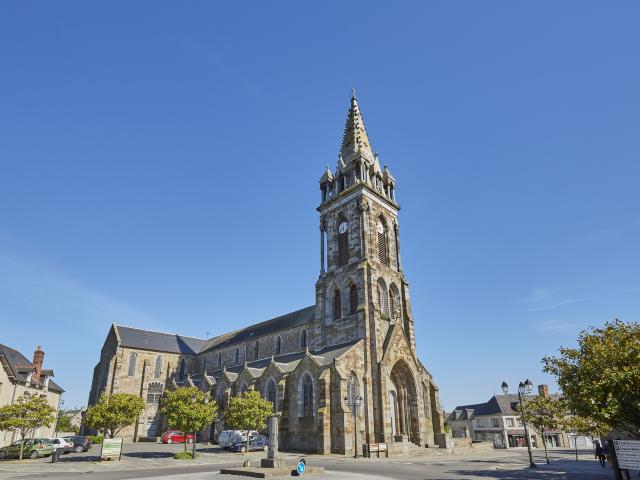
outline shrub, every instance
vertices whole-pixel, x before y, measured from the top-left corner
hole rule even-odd
[[[92,444],[102,444],[104,439],[104,435],[90,435],[89,437],[91,441]]]
[[[192,454],[191,452],[187,452],[183,451],[176,453],[173,457],[174,459],[181,460],[191,460],[193,459]],[[200,455],[196,453],[196,459],[200,457]]]

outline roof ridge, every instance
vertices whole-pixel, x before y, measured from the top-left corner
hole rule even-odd
[[[117,328],[127,328],[140,331],[156,333],[166,335],[173,335],[177,337],[186,338],[190,338],[195,340],[199,340],[206,341],[207,339],[185,335],[183,335],[175,333],[164,332],[156,330],[152,330],[135,327],[131,327],[126,325],[115,324],[114,322],[114,326]]]

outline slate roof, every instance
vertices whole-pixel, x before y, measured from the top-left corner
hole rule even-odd
[[[33,372],[35,368],[32,362],[26,357],[18,351],[0,343],[0,356],[3,356],[6,362],[6,366],[10,369],[12,374],[16,380],[21,383],[26,384],[28,375]],[[49,379],[49,384],[48,389],[60,393],[65,391],[57,384],[53,380]],[[43,387],[44,383],[42,379],[37,384],[32,379],[31,384]],[[43,370],[42,373],[46,373],[53,377],[53,370]]]
[[[449,416],[449,420],[454,420],[469,419],[473,416],[496,415],[517,415],[517,406],[519,399],[517,394],[508,394],[506,395],[494,395],[488,402],[477,404],[457,406]],[[524,398],[530,400],[536,398],[538,395],[524,395]],[[462,413],[457,414],[458,411]]]
[[[348,343],[333,346],[329,346],[319,350],[308,352],[321,366],[328,366],[332,364],[334,359],[339,357],[348,351],[348,350],[360,340],[356,340]],[[286,373],[294,370],[297,366],[303,357],[307,355],[306,351],[301,351],[282,355],[274,356],[273,359],[277,366]],[[246,365],[252,373],[259,371],[261,375],[271,362],[273,358],[269,357],[249,362]],[[245,364],[225,367],[224,371],[235,381],[237,377],[245,368]],[[223,368],[217,368],[213,369],[207,369],[207,375],[217,381],[223,374]],[[202,379],[203,373],[191,375],[191,379]]]
[[[315,305],[313,305],[302,309],[259,323],[207,340],[201,351],[204,352],[216,348],[224,347],[238,343],[240,343],[274,332],[294,328],[312,322],[315,317]]]
[[[142,349],[171,353],[192,354],[198,353],[207,340],[173,334],[157,332],[117,325],[114,325],[119,337],[121,346]]]

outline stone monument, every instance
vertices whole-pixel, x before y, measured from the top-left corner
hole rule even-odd
[[[269,444],[266,459],[261,459],[261,467],[266,468],[276,468],[285,467],[285,460],[278,458],[278,434],[279,414],[268,418]]]

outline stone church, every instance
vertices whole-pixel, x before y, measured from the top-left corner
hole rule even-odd
[[[318,208],[320,232],[320,273],[315,286],[315,305],[206,340],[112,325],[94,371],[88,405],[94,404],[102,393],[128,392],[141,395],[146,401],[147,407],[136,423],[123,432],[125,438],[141,439],[159,436],[167,424],[158,412],[158,404],[164,389],[188,385],[208,391],[223,412],[231,396],[249,389],[256,390],[273,403],[280,416],[280,448],[321,453],[353,453],[356,444],[387,443],[392,453],[406,452],[410,448],[436,446],[443,438],[443,417],[437,387],[430,373],[417,357],[409,289],[402,268],[395,178],[373,153],[356,97],[352,96],[336,169],[332,171],[327,167],[319,182],[321,201]],[[226,426],[221,418],[201,435],[212,440]]]

